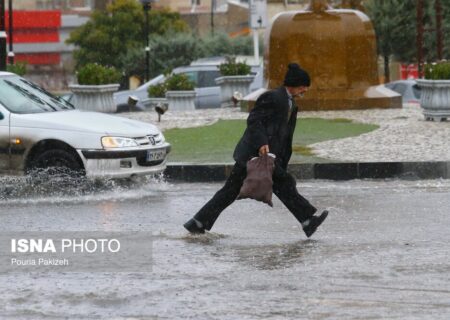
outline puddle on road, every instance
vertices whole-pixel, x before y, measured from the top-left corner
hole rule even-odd
[[[169,185],[162,174],[157,176],[141,177],[137,179],[123,179],[119,180],[105,179],[91,180],[79,178],[57,177],[35,180],[22,176],[8,176],[0,177],[0,204],[19,204],[52,203],[79,202],[109,200],[118,201],[129,199],[142,198],[156,195],[160,192],[168,189]]]
[[[10,214],[4,228],[21,224],[38,228],[72,225],[102,229],[105,223],[123,230],[136,227],[154,231],[152,247],[152,271],[139,273],[74,272],[0,274],[0,283],[4,289],[0,302],[0,315],[13,319],[34,319],[63,318],[78,319],[111,318],[111,313],[118,319],[300,319],[421,319],[446,320],[450,309],[448,283],[449,264],[448,233],[449,217],[447,213],[450,180],[403,181],[399,180],[357,181],[298,181],[299,191],[321,207],[331,207],[329,220],[312,239],[307,240],[294,220],[279,201],[272,210],[250,201],[240,203],[223,214],[212,232],[201,235],[189,235],[181,226],[188,216],[221,187],[222,183],[200,184],[180,183],[174,184],[151,180],[130,184],[113,181],[80,184],[64,181],[31,186],[21,178],[2,178],[0,182],[0,205],[18,202],[30,207],[41,203],[71,201],[75,203],[105,199],[115,201],[165,194],[169,199],[163,203],[144,202],[136,209],[128,204],[111,209],[108,202],[98,214],[82,215],[73,219],[71,215],[38,215],[49,222],[36,222],[34,213]],[[148,205],[152,206],[151,214],[144,213]],[[434,210],[428,209],[431,202]],[[77,219],[84,221],[76,225]]]
[[[36,181],[24,176],[6,176],[0,177],[0,204],[64,203],[108,200],[119,201],[130,199],[138,199],[160,195],[163,192],[179,192],[194,195],[207,191],[212,193],[218,190],[222,185],[221,183],[201,183],[202,187],[198,190],[190,188],[188,183],[179,183],[173,184],[166,181],[163,175],[140,177],[136,180],[124,179],[116,180],[108,179],[92,180],[76,178],[42,178]],[[450,180],[443,179],[410,181],[404,180],[387,180],[322,181],[318,180],[306,181],[299,181],[297,187],[300,192],[318,192],[317,198],[322,193],[329,197],[328,191],[338,192],[342,195],[355,193],[355,189],[364,194],[369,191],[373,194],[384,193],[388,190],[392,193],[420,193],[426,190],[441,193],[450,191]]]

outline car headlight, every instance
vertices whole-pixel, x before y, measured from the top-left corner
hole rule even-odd
[[[118,148],[135,147],[139,146],[135,139],[122,137],[115,137],[105,136],[107,137],[102,137],[101,142],[103,147],[106,148]]]
[[[161,132],[159,133],[158,134],[155,140],[160,141],[162,143],[166,142],[165,141],[165,138],[163,134]]]

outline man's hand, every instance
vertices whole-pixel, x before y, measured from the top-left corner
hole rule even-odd
[[[259,151],[259,155],[261,156],[266,154],[269,153],[269,147],[268,145],[264,145],[260,147]]]

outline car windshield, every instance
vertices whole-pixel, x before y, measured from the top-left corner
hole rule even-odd
[[[23,78],[16,76],[9,76],[0,78],[0,103],[10,111],[14,113],[24,114],[33,113],[51,112],[74,109],[73,105],[61,98],[55,96],[33,83]]]

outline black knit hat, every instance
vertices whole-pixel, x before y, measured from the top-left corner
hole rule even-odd
[[[284,83],[285,86],[291,87],[295,87],[304,86],[309,87],[311,83],[310,77],[306,71],[300,68],[300,66],[296,63],[290,63],[288,66],[288,70],[285,76]]]

